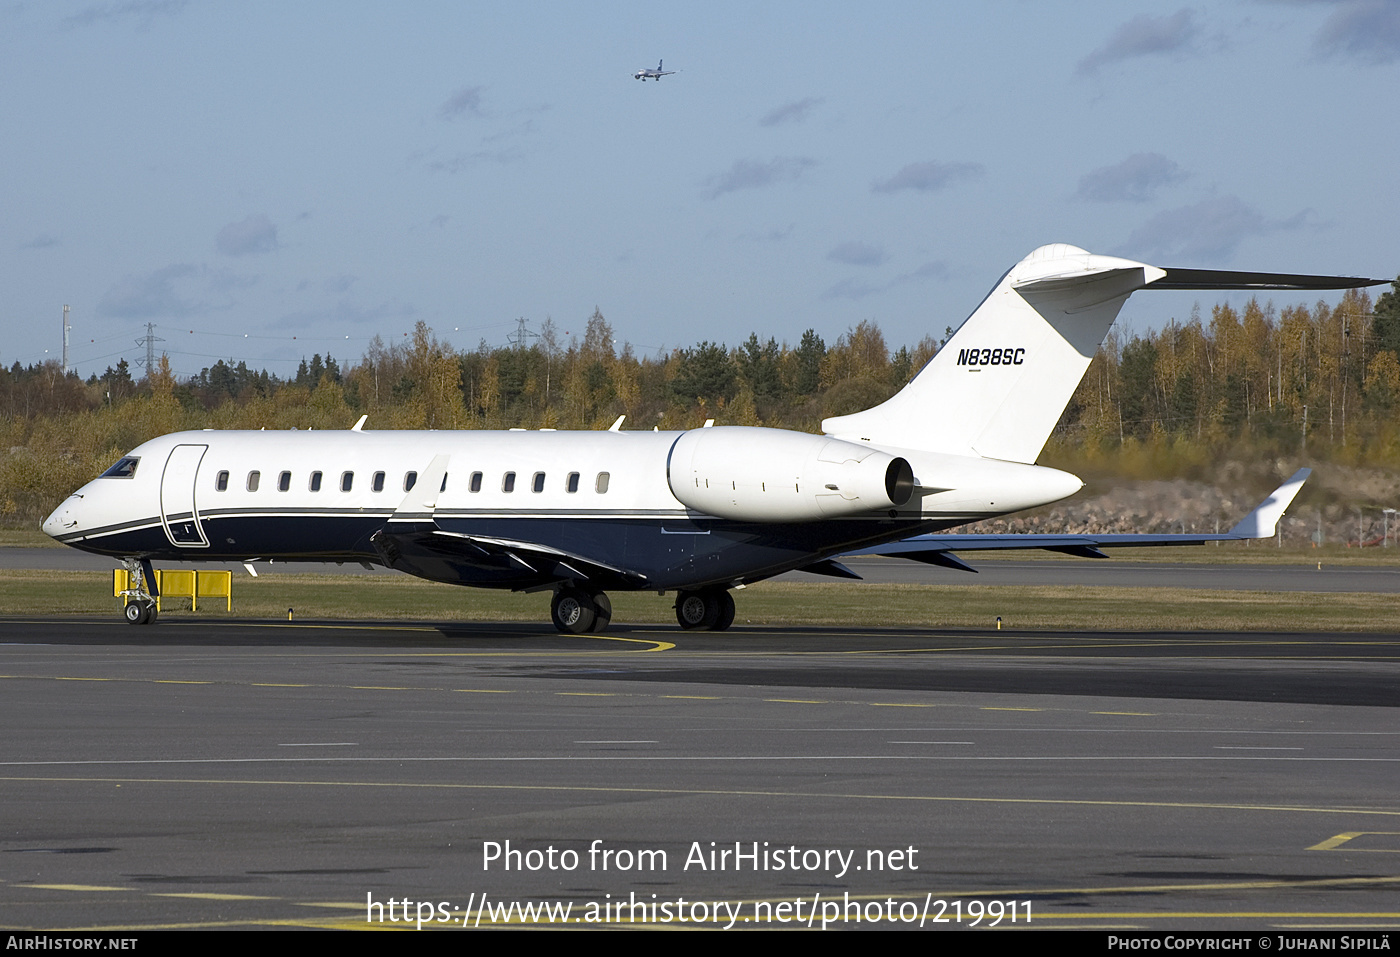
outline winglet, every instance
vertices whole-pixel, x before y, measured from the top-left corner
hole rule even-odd
[[[1311,473],[1310,469],[1302,468],[1275,490],[1249,514],[1230,530],[1230,536],[1238,538],[1269,538],[1276,534],[1277,524]]]
[[[351,428],[350,430],[358,432],[362,430],[368,418],[368,414],[363,414]]]

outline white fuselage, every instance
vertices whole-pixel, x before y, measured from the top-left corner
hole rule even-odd
[[[526,588],[543,585],[563,573],[543,567],[532,555],[575,556],[613,587],[675,588],[758,580],[869,543],[889,541],[1058,500],[1082,487],[1076,477],[1052,469],[962,456],[884,449],[783,430],[722,428],[687,432],[387,431],[184,432],[148,441],[125,457],[135,465],[85,484],[44,522],[45,531],[64,543],[115,557],[194,561],[372,561],[438,580],[492,587]],[[425,543],[426,551],[394,564],[372,539],[381,529],[393,532],[408,546]],[[426,510],[422,482],[436,460],[447,468]],[[889,492],[898,460],[907,461],[915,487]],[[515,551],[477,555],[480,543],[512,542]]]

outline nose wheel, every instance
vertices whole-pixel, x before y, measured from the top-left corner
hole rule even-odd
[[[154,601],[131,600],[124,608],[124,616],[128,623],[140,625],[151,624],[156,621],[158,613],[156,605]]]
[[[682,629],[723,631],[731,627],[735,614],[735,603],[727,589],[707,589],[700,591],[682,591],[678,595],[675,607],[678,622]]]

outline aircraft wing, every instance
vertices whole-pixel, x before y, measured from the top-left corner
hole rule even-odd
[[[452,583],[525,589],[565,582],[603,587],[640,587],[647,583],[644,575],[537,542],[482,536],[444,530],[431,521],[411,524],[392,523],[374,534],[370,540],[386,566],[430,580]]]
[[[952,553],[958,551],[1009,549],[1042,549],[1081,557],[1107,558],[1102,549],[1116,547],[1149,547],[1205,544],[1211,542],[1269,538],[1276,533],[1278,523],[1310,474],[1310,469],[1304,468],[1295,473],[1228,532],[1216,534],[935,534],[917,536],[897,542],[854,550],[838,557],[861,555],[880,555],[901,558],[973,572],[977,571]]]
[[[445,484],[451,456],[436,455],[412,490],[408,492],[386,525],[370,537],[370,542],[386,566],[433,581],[528,590],[566,581],[603,587],[638,587],[646,584],[646,576],[541,543],[451,531],[440,527],[436,520],[437,499]]]
[[[647,576],[540,543],[460,533],[437,529],[430,534],[446,540],[450,549],[453,543],[476,554],[494,555],[533,571],[540,572],[552,580],[571,580],[581,582],[600,580],[611,582],[620,580],[634,586],[646,584]]]

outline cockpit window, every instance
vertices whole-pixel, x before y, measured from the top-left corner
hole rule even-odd
[[[127,456],[122,458],[103,473],[100,477],[125,478],[131,478],[135,476],[140,457]]]

